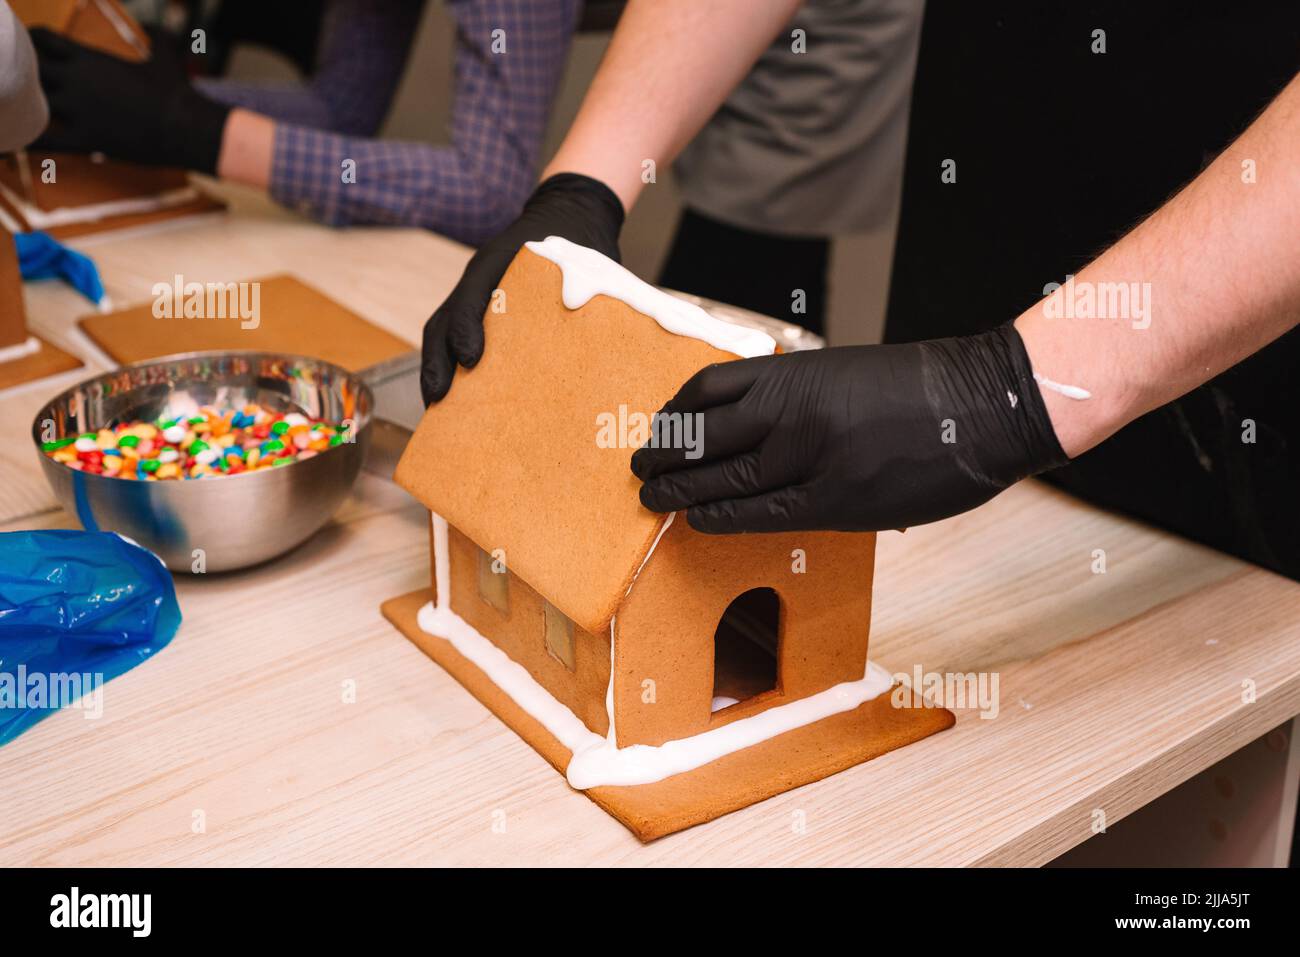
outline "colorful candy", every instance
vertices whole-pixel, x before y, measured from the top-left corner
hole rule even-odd
[[[348,424],[333,424],[295,412],[277,413],[252,403],[236,410],[208,408],[190,416],[169,416],[152,423],[136,421],[43,443],[42,450],[48,457],[83,472],[133,480],[156,481],[206,478],[279,467],[309,458],[351,439]]]

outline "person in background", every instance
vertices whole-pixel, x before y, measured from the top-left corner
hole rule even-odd
[[[314,72],[305,87],[268,88],[204,79],[191,84],[177,55],[156,43],[153,58],[143,63],[126,63],[42,30],[32,31],[54,122],[40,144],[51,150],[93,152],[140,163],[181,167],[266,189],[274,200],[332,226],[367,224],[425,227],[473,245],[494,234],[516,216],[533,183],[545,126],[580,10],[579,0],[451,0],[446,6],[456,23],[455,84],[450,147],[375,139],[401,77],[424,5],[423,0],[327,0]],[[355,164],[352,178],[345,161]]]
[[[0,0],[0,152],[7,152],[24,148],[41,133],[48,121],[48,108],[38,80],[36,57],[26,30],[17,20],[5,0]]]
[[[685,206],[659,280],[660,284],[788,320],[824,336],[829,293],[828,275],[832,237],[881,227],[892,214],[902,163],[909,101],[923,6],[921,0],[806,0],[740,83],[678,157],[674,168]]]
[[[1015,482],[1099,452],[1106,464],[1069,487],[1142,514],[1151,500],[1182,499],[1178,530],[1300,579],[1300,511],[1295,505],[1300,424],[1295,414],[1300,281],[1294,254],[1300,211],[1300,29],[1294,4],[1188,14],[1181,4],[1109,4],[1077,10],[1024,2],[992,15],[981,6],[937,1],[926,6],[888,329],[895,342],[718,363],[685,382],[667,410],[702,414],[706,453],[696,460],[673,448],[642,448],[632,459],[643,506],[661,512],[684,510],[693,528],[715,533],[811,529],[882,530],[932,522],[978,506]],[[794,12],[794,2],[631,0],[577,117],[520,218],[483,246],[425,328],[422,385],[427,401],[438,401],[451,386],[456,365],[473,367],[485,347],[481,320],[490,294],[522,242],[558,235],[616,258],[620,224],[642,189],[642,158],[671,159],[692,138]],[[1125,315],[1065,320],[1075,307],[1065,273],[1094,290],[1139,287]],[[1185,417],[1163,413],[1175,399],[1200,390],[1216,412],[1208,449]],[[1097,214],[1115,198],[1139,196],[1150,216],[1114,243],[1131,221]],[[1130,422],[1146,437],[1118,456],[1099,451]],[[1172,185],[1152,172],[1179,174],[1193,161],[1195,179],[1161,207]],[[1103,13],[1115,56],[1091,53]],[[1026,278],[1016,270],[1049,248],[1042,274]],[[1077,247],[1079,231],[1111,245],[1103,253]],[[1245,359],[1261,372],[1251,381],[1228,372]],[[1187,140],[1178,131],[1197,116],[1210,124]],[[926,45],[937,34],[942,40],[932,61]]]
[[[1205,252],[1198,270],[1191,250],[1180,249],[1190,267],[1182,277],[1144,261],[1115,276],[1133,295],[1126,316],[1107,318],[1078,309],[1050,321],[1056,338],[1081,354],[1108,339],[1120,370],[1157,345],[1187,355],[1195,340],[1193,326],[1207,304],[1217,303],[1222,329],[1248,303],[1262,316],[1272,307],[1253,295],[1223,301],[1230,290],[1256,282],[1282,298],[1300,240],[1300,221],[1272,245],[1254,203],[1294,204],[1300,154],[1250,155],[1238,139],[1300,71],[1300,4],[1242,0],[1229,5],[1160,0],[1052,4],[1006,0],[993,16],[980,5],[937,0],[926,7],[908,134],[908,151],[884,341],[898,343],[978,333],[1034,309],[1056,283],[1080,295],[1106,287],[1077,284],[1089,263],[1147,217],[1165,224],[1168,256],[1180,247],[1171,230],[1184,228]],[[1200,384],[1183,380],[1182,389],[1083,454],[1067,445],[1072,462],[1043,476],[1073,493],[1300,580],[1300,329],[1244,356],[1240,343],[1205,360]],[[1198,192],[1199,177],[1214,177],[1219,212],[1204,220],[1179,221],[1155,209],[1177,194]],[[1254,264],[1233,257],[1229,233],[1254,230]],[[1095,398],[1074,403],[1076,411],[1105,405],[1101,390],[1081,381]],[[1268,130],[1294,134],[1295,127],[1270,108]],[[1125,388],[1143,395],[1159,385],[1134,381]],[[942,163],[954,160],[956,182],[944,182]],[[1244,360],[1224,366],[1230,352]]]
[[[877,225],[891,212],[921,11],[917,0],[771,0],[753,5],[730,0],[701,7],[675,0],[656,5],[634,0],[628,3],[578,116],[519,219],[481,245],[456,288],[424,327],[422,390],[426,404],[447,394],[456,365],[471,367],[482,353],[482,318],[489,296],[522,243],[556,234],[620,260],[618,241],[625,213],[646,187],[646,160],[660,168],[675,161],[686,206],[659,282],[667,287],[720,300],[824,331],[830,235]]]
[[[619,261],[618,240],[626,214],[645,187],[645,160],[661,166],[671,163],[741,81],[798,7],[800,0],[714,0],[706,5],[687,0],[629,0],[578,114],[518,218],[480,245],[455,287],[425,325],[422,346],[421,391],[426,404],[441,400],[451,388],[456,367],[473,368],[484,350],[483,317],[491,295],[519,248],[526,242],[557,235]]]
[[[1300,580],[1300,267],[1300,6],[1250,0],[1228,7],[1192,6],[1172,0],[1061,5],[1008,1],[993,15],[984,6],[936,0],[926,6],[908,135],[908,153],[884,345],[720,367],[685,385],[673,408],[703,410],[708,463],[675,461],[671,453],[637,453],[643,503],[660,510],[686,508],[691,524],[718,532],[797,528],[887,529],[933,521],[978,505],[1022,477],[1040,473],[1066,490]]]
[[[190,50],[186,65],[191,75],[201,77],[221,77],[226,75],[236,49],[245,44],[273,51],[288,61],[300,76],[312,77],[320,60],[322,31],[326,8],[333,0],[295,0],[291,16],[268,16],[266,5],[262,0],[220,0],[214,5],[204,0],[170,0],[161,18],[166,28],[176,30],[183,38],[192,36],[195,29],[202,29],[206,37],[206,48],[200,54]]]
[[[789,319],[823,334],[831,235],[876,227],[889,213],[901,163],[907,104],[922,6],[919,0],[805,0],[798,17],[799,35],[779,35],[740,85],[677,159],[675,170],[686,204],[660,280],[663,285]],[[196,87],[210,96],[301,127],[365,132],[377,126],[400,78],[414,22],[397,24],[393,14],[418,14],[418,4],[370,6],[366,17],[336,2],[324,5],[324,23],[309,6],[294,17],[300,28],[289,32],[254,5],[228,0],[219,7],[212,34],[220,52],[227,51],[226,34],[248,32],[281,50],[313,78],[308,88],[269,88],[199,80]],[[315,205],[291,184],[319,178],[295,174],[271,194],[287,205]],[[622,3],[584,4],[583,17],[611,24],[621,12]],[[370,36],[389,36],[386,56],[366,55]],[[543,117],[554,83],[537,90],[536,110]],[[513,215],[528,190],[517,188],[497,194],[504,203],[513,195]],[[527,172],[521,183],[531,184],[532,164],[516,163],[509,170]],[[334,157],[340,150],[303,146],[299,150]],[[338,179],[332,166],[325,171],[331,183]]]

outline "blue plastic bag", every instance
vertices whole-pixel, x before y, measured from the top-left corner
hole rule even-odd
[[[114,533],[51,530],[0,533],[0,744],[4,744],[50,713],[77,700],[90,718],[102,705],[102,684],[136,666],[167,645],[182,621],[170,574],[154,554]]]
[[[104,297],[104,290],[100,276],[93,261],[83,254],[67,247],[43,232],[17,233],[14,238],[18,254],[21,275],[26,280],[61,278],[92,302],[100,304]]]

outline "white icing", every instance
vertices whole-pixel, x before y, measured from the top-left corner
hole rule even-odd
[[[421,630],[447,641],[572,753],[565,775],[573,788],[650,783],[697,768],[720,757],[841,712],[851,710],[889,690],[893,678],[876,664],[867,661],[863,677],[697,734],[658,746],[634,745],[619,749],[616,740],[614,697],[616,614],[610,621],[610,678],[605,696],[609,730],[604,738],[594,732],[510,657],[450,608],[450,563],[447,520],[431,512],[436,599],[419,610],[418,623]],[[656,289],[602,254],[552,235],[543,241],[525,244],[531,251],[556,264],[562,271],[562,300],[567,309],[579,309],[597,295],[611,296],[652,319],[668,332],[697,339],[744,358],[774,354],[776,341],[767,333],[714,318],[698,306]],[[676,516],[669,513],[627,588],[625,599]],[[737,702],[716,697],[711,704],[714,711]]]
[[[429,603],[419,610],[418,623],[422,630],[449,641],[458,652],[482,671],[495,684],[567,748],[574,753],[603,745],[604,739],[588,729],[572,710],[556,699],[521,666],[494,644],[448,608]]]
[[[730,323],[710,315],[699,306],[679,299],[645,282],[620,265],[597,251],[578,245],[558,236],[550,236],[543,241],[525,243],[529,250],[555,263],[562,271],[562,301],[571,311],[580,308],[598,294],[621,300],[633,309],[650,317],[670,333],[702,340],[717,348],[746,358],[773,354],[776,341],[766,332]]]
[[[28,336],[24,342],[9,346],[0,348],[0,363],[10,362],[36,353],[40,348],[40,342],[35,336]]]
[[[1033,377],[1040,386],[1075,400],[1085,400],[1091,398],[1091,392],[1080,387],[1056,382],[1034,371]]]
[[[529,672],[450,609],[450,565],[447,521],[432,513],[436,599],[419,610],[418,623],[421,629],[450,643],[573,754],[565,774],[571,786],[579,790],[608,785],[633,785],[650,783],[697,768],[713,760],[838,713],[849,711],[889,690],[893,676],[873,662],[868,662],[862,680],[841,683],[814,695],[783,704],[687,738],[670,741],[661,746],[634,745],[619,749],[614,741],[612,715],[612,677],[606,705],[611,707],[610,735],[604,738],[589,729],[578,717],[531,676]],[[670,523],[666,521],[651,549],[651,553]]]
[[[96,5],[104,18],[108,20],[118,34],[120,38],[134,49],[142,56],[146,58],[150,56],[150,50],[144,45],[128,23],[113,5],[102,0],[96,0]]]
[[[615,636],[617,614],[611,616],[610,627],[610,679],[607,687],[606,706],[608,721],[607,737],[611,743],[615,742],[615,714],[613,698],[615,667]],[[630,594],[637,579],[676,517],[676,512],[669,512],[632,578],[624,595],[624,600]]]
[[[893,683],[892,675],[873,662],[868,662],[864,677],[856,681],[842,683],[813,695],[783,704],[692,736],[667,742],[661,746],[634,745],[624,748],[611,747],[604,738],[598,746],[574,753],[565,773],[570,785],[579,790],[606,785],[633,785],[650,783],[697,768],[724,756],[833,715],[854,709],[888,691]]]
[[[0,226],[6,231],[12,234],[20,233],[26,231],[26,227],[11,215],[8,212],[3,206],[0,206]]]
[[[42,210],[0,183],[0,195],[21,214],[30,230],[42,230],[66,225],[95,222],[114,216],[153,212],[188,203],[198,197],[198,191],[192,187],[185,187],[149,196],[139,197],[73,207],[62,207],[51,210]]]
[[[733,698],[726,696],[716,696],[712,699],[710,712],[716,712],[732,705],[739,703],[738,699]]]
[[[435,566],[435,597],[438,610],[450,610],[450,564],[448,523],[443,517],[431,512]]]

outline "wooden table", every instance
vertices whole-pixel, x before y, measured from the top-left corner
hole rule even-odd
[[[257,571],[177,579],[184,624],[168,649],[105,687],[102,718],[62,711],[0,750],[0,864],[79,865],[214,864],[1041,864],[1090,837],[1100,810],[1110,825],[1300,712],[1300,584],[1083,504],[1035,482],[1023,483],[972,514],[880,539],[871,656],[893,671],[998,673],[1000,700],[996,718],[962,709],[954,729],[828,779],[645,847],[586,799],[379,616],[379,602],[427,583],[426,514],[391,483],[366,475],[330,526],[297,551]],[[305,223],[232,189],[233,214],[168,230],[80,244],[98,259],[110,294],[120,303],[148,298],[150,285],[177,272],[202,282],[291,270],[372,320],[416,343],[424,318],[458,275],[466,250],[427,234],[403,230],[329,230]],[[0,529],[72,527],[42,484],[24,421],[59,384],[47,383],[6,401],[0,478]],[[71,331],[81,303],[57,286],[29,288],[28,305],[36,330],[85,354]]]

